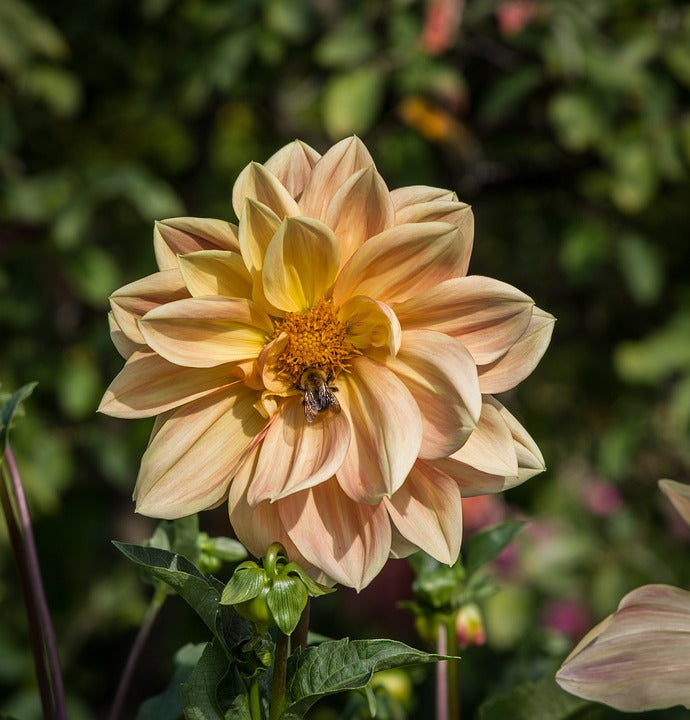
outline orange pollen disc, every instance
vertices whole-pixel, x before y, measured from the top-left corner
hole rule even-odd
[[[348,339],[346,326],[337,318],[336,310],[330,300],[321,300],[315,306],[304,312],[289,313],[281,320],[275,322],[275,331],[276,337],[283,333],[287,335],[287,344],[276,360],[280,373],[290,378],[293,383],[298,383],[305,368],[314,366],[335,377],[343,370],[347,369],[353,356],[359,354]]]

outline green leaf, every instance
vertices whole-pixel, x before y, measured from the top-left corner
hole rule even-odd
[[[245,567],[239,566],[235,571],[223,590],[220,603],[224,605],[231,605],[246,601],[255,597],[261,592],[267,580],[265,571],[257,566],[253,563],[247,563]]]
[[[316,647],[310,647],[300,653],[294,653],[288,661],[287,707],[282,719],[301,717],[319,698],[342,691],[360,689],[365,687],[375,672],[402,666],[437,662],[448,657],[423,652],[393,640],[364,640],[350,641],[346,639],[325,642]]]
[[[301,580],[287,576],[275,578],[267,595],[267,603],[277,625],[284,634],[289,635],[294,631],[306,606],[308,598],[308,592]]]
[[[627,235],[621,239],[619,247],[619,260],[622,273],[627,283],[630,294],[637,303],[643,305],[650,304],[657,300],[662,290],[664,277],[658,250],[655,245],[638,235]]]
[[[199,661],[207,643],[194,644],[190,643],[182,647],[175,655],[173,663],[173,673],[168,686],[164,692],[147,700],[141,705],[135,720],[178,720],[182,713],[182,706],[180,694],[180,686],[187,682],[192,672]]]
[[[293,562],[289,562],[284,568],[282,573],[289,574],[295,573],[299,577],[306,588],[309,595],[313,597],[318,597],[335,592],[335,588],[320,584],[313,580],[300,566]]]
[[[478,720],[504,720],[508,717],[512,720],[566,720],[582,717],[582,711],[593,703],[572,696],[560,689],[552,677],[546,677],[538,682],[529,682],[519,686],[506,695],[486,701],[479,709]]]
[[[363,67],[352,71],[333,76],[326,87],[323,99],[323,119],[326,131],[332,139],[339,139],[352,134],[362,134],[369,130],[374,122],[381,106],[383,91],[383,76],[380,70],[374,67]]]
[[[472,536],[467,542],[463,551],[464,566],[469,577],[483,565],[497,557],[505,547],[509,544],[525,523],[521,521],[510,521],[495,525]]]
[[[0,458],[3,455],[8,441],[10,426],[14,417],[23,401],[29,397],[37,385],[37,382],[32,382],[23,386],[13,394],[9,398],[0,409]]]
[[[215,557],[226,562],[236,562],[242,560],[247,557],[247,552],[243,545],[237,540],[226,537],[221,536],[206,539],[202,544],[202,550]]]
[[[183,556],[161,549],[112,541],[114,545],[127,557],[159,579],[164,581],[178,593],[196,612],[213,633],[217,635],[217,617],[220,592],[213,582],[202,575],[194,565]]]

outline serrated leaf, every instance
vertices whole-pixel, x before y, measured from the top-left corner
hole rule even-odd
[[[0,457],[3,455],[7,444],[10,426],[14,416],[23,401],[29,397],[38,383],[32,382],[23,386],[10,396],[9,398],[0,409]]]
[[[479,567],[496,558],[501,552],[513,539],[525,523],[521,521],[510,521],[495,525],[477,533],[468,540],[463,551],[463,563],[468,576],[472,575]]]
[[[217,632],[217,616],[220,591],[212,581],[202,575],[188,559],[178,554],[161,549],[113,541],[114,545],[128,558],[174,589],[195,611],[216,636]]]
[[[528,682],[517,687],[508,694],[497,698],[493,698],[484,703],[479,709],[478,720],[504,720],[508,717],[512,720],[568,720],[581,717],[582,710],[593,704],[570,695],[560,688],[552,677],[546,677],[538,682]]]
[[[284,634],[289,635],[294,631],[306,606],[308,598],[308,592],[301,580],[289,577],[278,577],[273,582],[267,596],[267,603],[277,625]]]
[[[207,643],[193,644],[184,645],[175,655],[173,674],[166,690],[162,693],[145,701],[140,707],[135,720],[178,720],[182,713],[182,704],[180,694],[180,686],[187,682],[192,672],[199,661]]]
[[[255,567],[237,568],[223,590],[220,603],[224,605],[231,605],[246,601],[255,597],[260,593],[264,586],[266,581],[266,575],[264,570],[257,566]]]
[[[288,661],[287,708],[281,717],[285,720],[301,717],[321,697],[347,690],[355,690],[365,687],[375,672],[403,666],[435,662],[448,658],[444,656],[422,652],[397,641],[387,640],[357,640],[351,642],[346,638],[340,640],[324,642],[316,647],[310,647],[300,653],[294,653]]]

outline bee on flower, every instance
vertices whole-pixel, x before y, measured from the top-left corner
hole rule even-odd
[[[554,321],[525,294],[499,280],[467,274],[473,239],[473,212],[450,191],[421,185],[389,191],[361,140],[348,137],[322,155],[298,140],[281,149],[264,164],[250,163],[237,178],[231,195],[238,226],[220,219],[178,218],[157,222],[153,235],[158,272],[121,288],[111,295],[110,333],[126,364],[105,393],[99,410],[122,418],[157,416],[134,490],[137,511],[155,518],[176,518],[228,502],[230,521],[239,539],[259,557],[272,542],[282,542],[291,558],[326,579],[360,589],[374,578],[390,556],[399,557],[421,548],[446,564],[457,559],[462,535],[461,496],[500,492],[544,470],[542,454],[525,430],[492,395],[513,388],[533,370],[549,343]]]

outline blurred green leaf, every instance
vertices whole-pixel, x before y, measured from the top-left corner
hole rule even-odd
[[[84,348],[77,347],[70,350],[66,353],[62,366],[59,371],[57,386],[57,397],[61,407],[67,417],[74,420],[83,419],[93,415],[96,409],[102,393],[103,385],[101,375],[90,353]]]
[[[37,385],[37,382],[32,382],[21,387],[6,400],[5,400],[0,408],[0,457],[1,459],[7,445],[9,433],[14,418],[20,409],[21,404],[29,397]]]
[[[603,119],[595,102],[589,95],[583,92],[561,92],[554,95],[549,102],[548,110],[549,118],[560,141],[567,149],[576,152],[581,152],[598,143],[603,133]]]
[[[347,18],[336,27],[334,31],[324,36],[317,45],[315,51],[315,59],[318,64],[330,68],[350,68],[366,62],[372,55],[376,48],[376,44],[369,28],[361,17],[354,16]]]
[[[21,90],[45,102],[53,113],[60,116],[70,116],[76,113],[82,101],[81,87],[76,77],[71,73],[59,67],[44,65],[31,67],[22,76]]]
[[[485,564],[495,559],[512,540],[520,530],[524,527],[525,523],[521,521],[510,521],[501,523],[480,531],[473,535],[465,542],[462,554],[465,571],[469,577]]]
[[[657,173],[649,144],[640,138],[639,140],[625,141],[615,144],[612,150],[612,168],[614,173],[611,183],[611,193],[612,199],[619,209],[628,213],[634,213],[638,212],[648,205],[657,189],[658,181]]]
[[[480,111],[482,119],[490,124],[500,122],[514,112],[519,104],[525,102],[526,98],[541,84],[543,75],[538,67],[525,67],[497,82],[489,89],[483,100]]]
[[[384,78],[382,73],[378,68],[371,66],[332,76],[326,87],[323,98],[323,119],[325,128],[330,137],[335,140],[353,134],[362,134],[369,130],[376,118],[382,102]]]
[[[118,266],[109,253],[99,247],[87,246],[78,249],[65,260],[65,268],[67,276],[76,293],[88,304],[98,308],[107,308],[108,296],[121,284],[121,276]]]
[[[585,218],[577,219],[571,226],[566,228],[561,244],[559,260],[568,277],[571,282],[592,284],[597,277],[596,272],[604,263],[608,257],[610,250],[609,242],[603,225],[596,221]]]
[[[655,246],[638,235],[626,235],[620,239],[618,247],[620,267],[631,295],[636,302],[641,305],[651,304],[658,299],[663,288],[664,275],[658,250]]]

